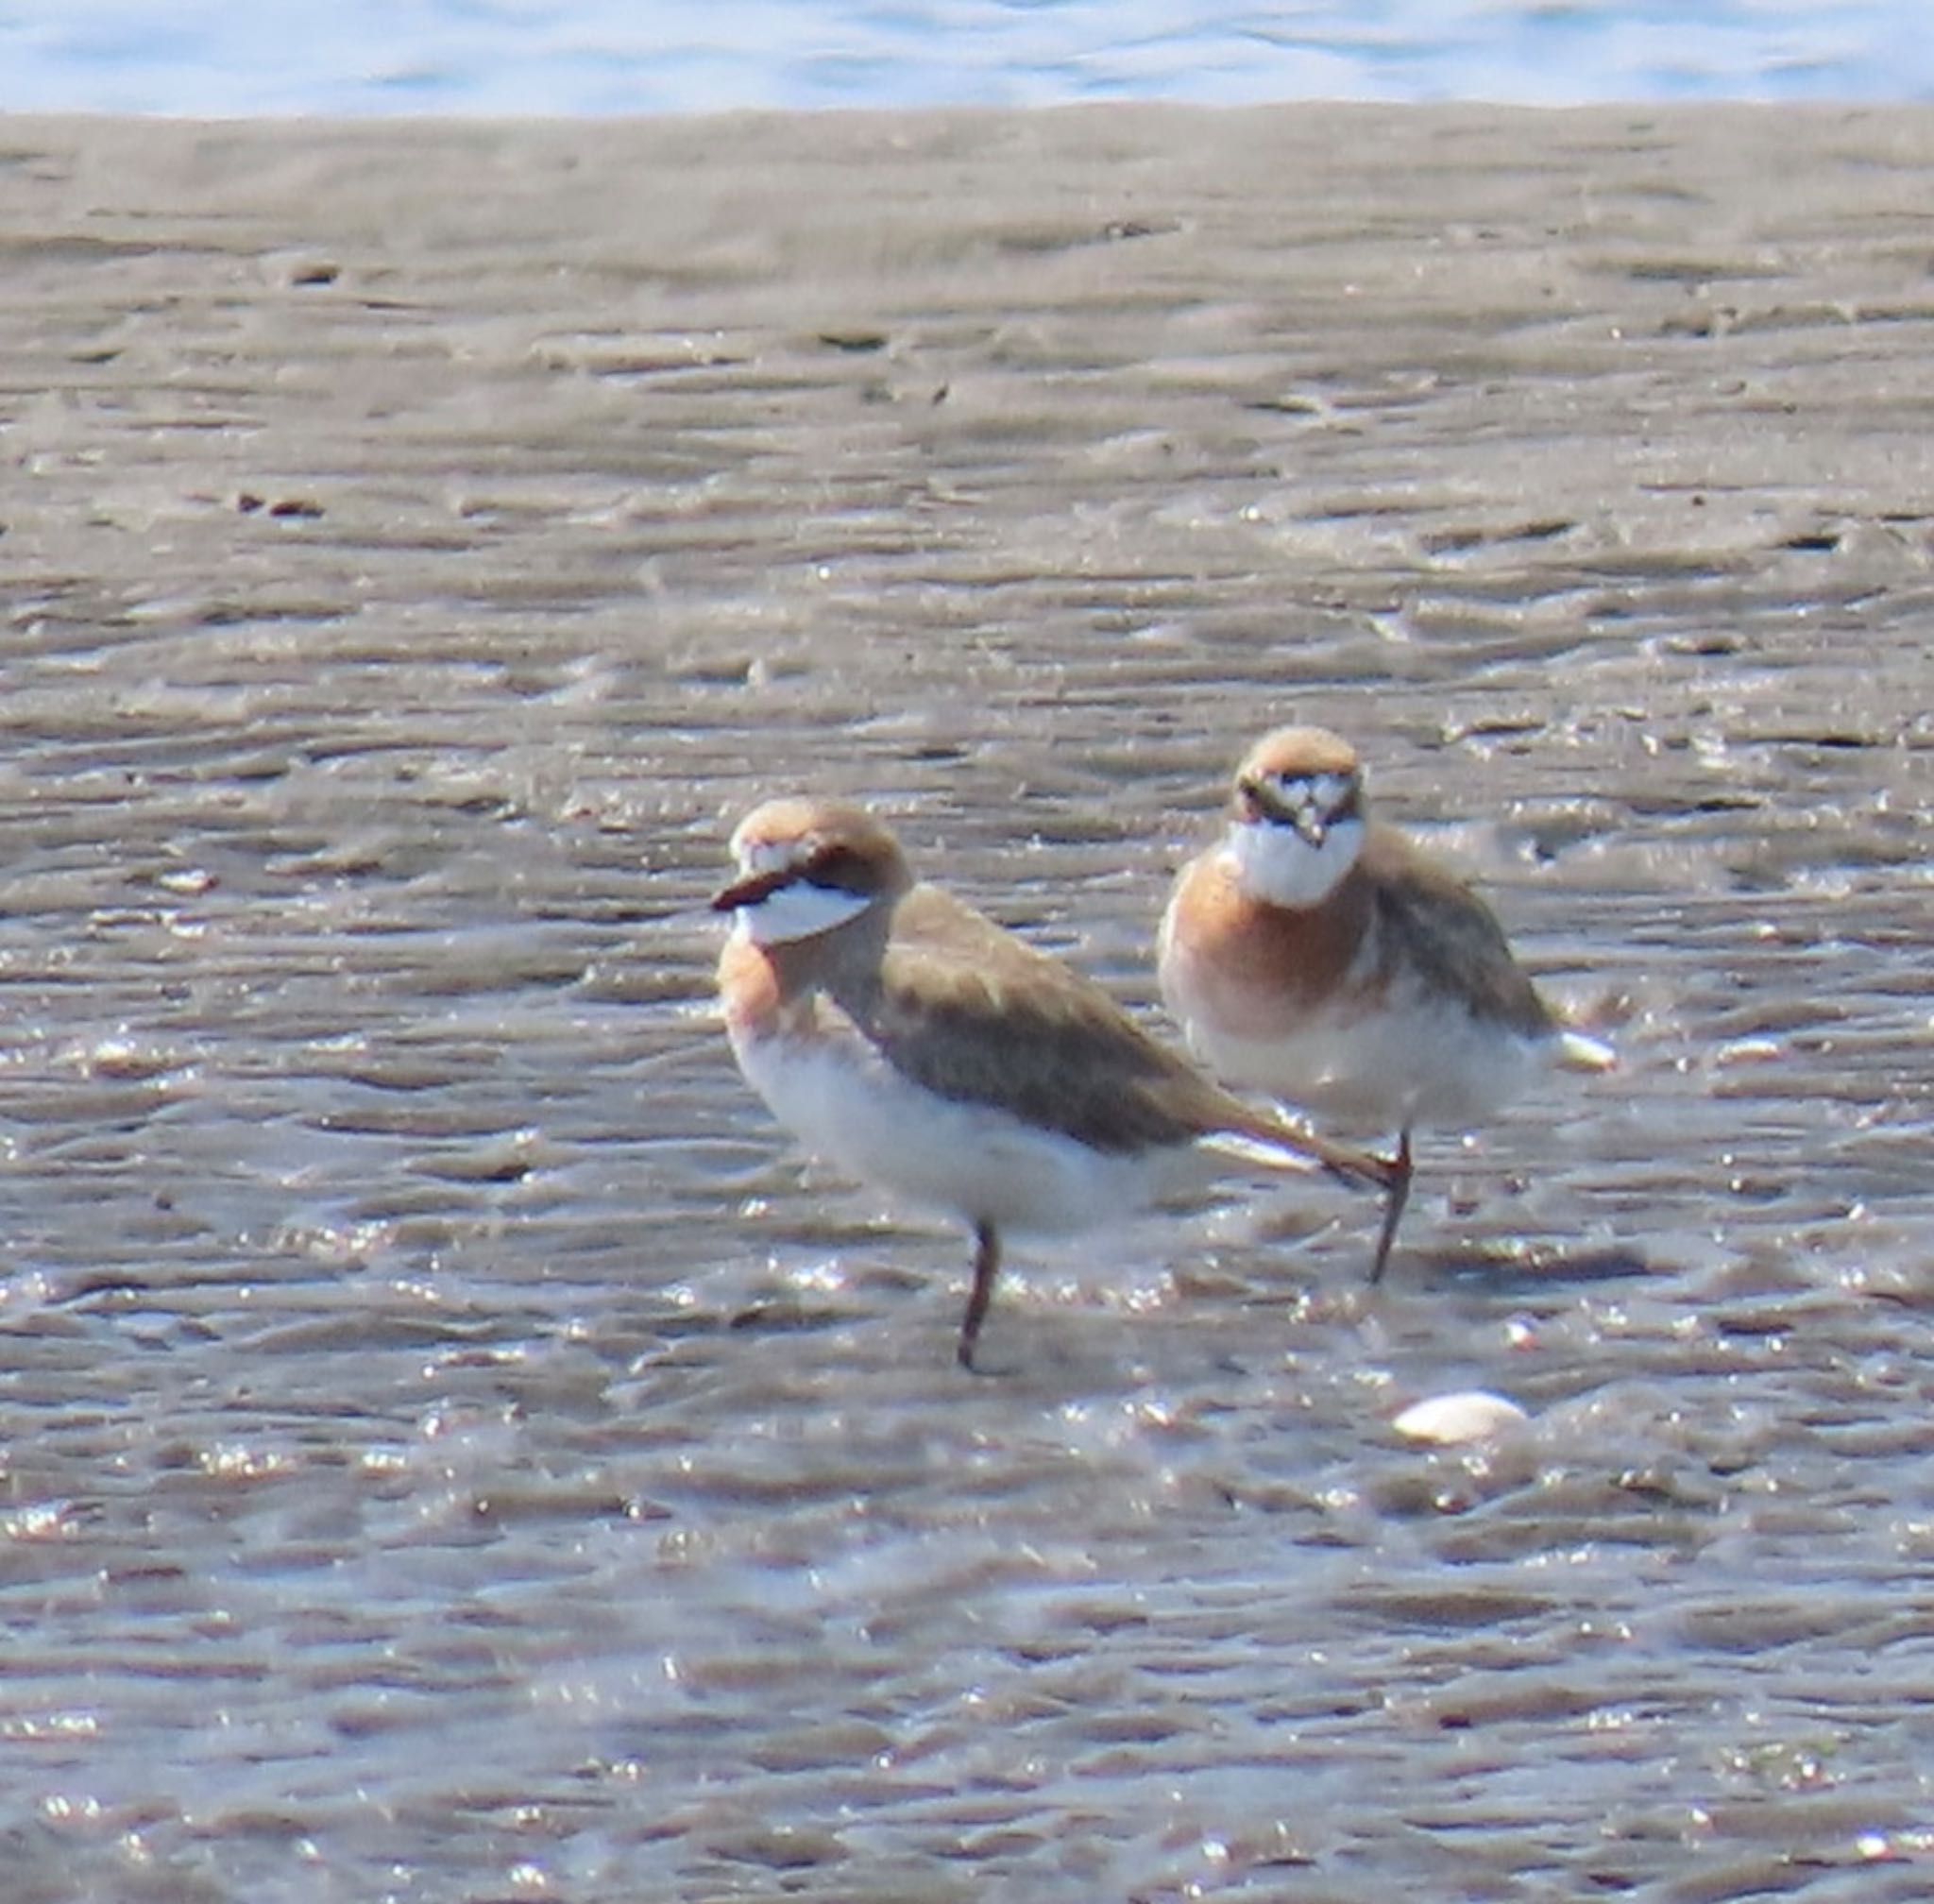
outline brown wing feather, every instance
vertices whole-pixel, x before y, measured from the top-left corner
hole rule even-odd
[[[1410,965],[1429,985],[1465,1000],[1473,1015],[1533,1037],[1552,1031],[1554,1020],[1527,975],[1518,967],[1500,922],[1485,902],[1464,881],[1430,862],[1391,828],[1372,827],[1359,867],[1371,883],[1382,961]]]
[[[921,886],[907,895],[897,909],[870,1030],[893,1062],[930,1090],[957,1100],[994,1104],[1107,1152],[1184,1143],[1224,1124],[1214,1114],[1217,1094],[1179,1058],[1153,1042],[1103,990],[934,887]]]
[[[900,901],[865,1028],[891,1062],[939,1096],[999,1107],[1106,1152],[1127,1152],[1231,1131],[1319,1162],[1347,1180],[1381,1185],[1388,1182],[1388,1165],[1362,1151],[1304,1131],[1242,1103],[1145,1032],[1105,991],[936,888],[922,885]]]

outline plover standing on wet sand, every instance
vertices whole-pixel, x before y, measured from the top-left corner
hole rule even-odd
[[[1381,1279],[1407,1198],[1412,1172],[1412,1129],[1420,1124],[1465,1130],[1484,1120],[1549,1064],[1598,1072],[1614,1063],[1609,1046],[1561,1026],[1514,957],[1494,913],[1469,888],[1366,810],[1361,761],[1349,742],[1320,727],[1277,729],[1255,745],[1236,771],[1224,837],[1181,870],[1161,926],[1158,962],[1162,994],[1197,1054],[1225,1083],[1262,1091],[1309,1112],[1398,1130],[1388,1197],[1370,1280]]]
[[[910,1202],[961,1217],[975,1232],[974,1280],[959,1334],[958,1360],[970,1369],[1009,1230],[1070,1234],[1130,1213],[1179,1184],[1216,1137],[1264,1148],[1274,1159],[1387,1187],[1389,1167],[1359,1151],[1310,1135],[1241,1103],[1143,1031],[1105,992],[932,884],[916,882],[893,833],[861,807],[806,797],[765,803],[740,822],[731,842],[739,875],[712,903],[736,916],[718,971],[726,1027],[741,1070],[777,1117],[813,1151]]]

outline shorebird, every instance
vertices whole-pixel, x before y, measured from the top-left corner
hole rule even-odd
[[[970,1370],[999,1268],[1004,1232],[1074,1233],[1141,1208],[1189,1179],[1189,1164],[1220,1137],[1240,1151],[1386,1187],[1390,1172],[1383,1163],[1244,1105],[1147,1034],[1101,989],[935,885],[916,881],[893,832],[860,806],[794,796],[766,802],[741,821],[731,839],[738,875],[711,903],[735,918],[718,970],[725,1023],[741,1071],[778,1118],[814,1152],[913,1204],[956,1216],[971,1227],[975,1245],[971,1290],[959,1333],[958,1361]]]
[[[1561,1025],[1516,960],[1496,916],[1469,887],[1366,812],[1361,761],[1350,743],[1322,727],[1290,726],[1268,734],[1235,771],[1227,828],[1219,842],[1181,869],[1161,926],[1158,961],[1162,994],[1198,1056],[1225,1083],[1262,1091],[1311,1113],[1398,1130],[1371,1282],[1382,1278],[1410,1189],[1414,1126],[1467,1130],[1484,1121],[1548,1065],[1598,1072],[1615,1062],[1608,1046]]]

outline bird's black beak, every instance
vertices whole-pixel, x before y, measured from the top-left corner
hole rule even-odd
[[[731,911],[759,904],[779,889],[792,882],[795,876],[791,871],[781,869],[748,876],[724,888],[709,903],[713,911]]]
[[[1239,791],[1244,817],[1289,826],[1312,847],[1320,848],[1327,835],[1327,824],[1306,800],[1290,807],[1275,796],[1274,790],[1261,779],[1245,779],[1240,784]]]

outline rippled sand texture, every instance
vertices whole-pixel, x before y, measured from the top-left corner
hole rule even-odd
[[[0,1773],[8,1900],[824,1899],[1924,1899],[1934,1878],[1934,1427],[1929,1426],[1929,518],[1934,507],[1934,115],[1641,111],[1548,116],[1297,109],[415,129],[11,123],[0,173],[0,664],[5,1332]],[[1266,1184],[1080,1246],[1017,1249],[975,1381],[951,1366],[965,1245],[798,1157],[736,1077],[706,1002],[724,832],[757,795],[805,786],[877,799],[927,869],[1151,1011],[1151,925],[1244,743],[1290,716],[1341,727],[1366,751],[1383,806],[1480,876],[1553,995],[1620,1043],[1620,1074],[1554,1082],[1467,1149],[1435,1140],[1386,1287],[1362,1286],[1374,1209],[1330,1186]],[[1464,1386],[1502,1390],[1533,1420],[1477,1451],[1406,1446],[1387,1424],[1410,1402]]]

